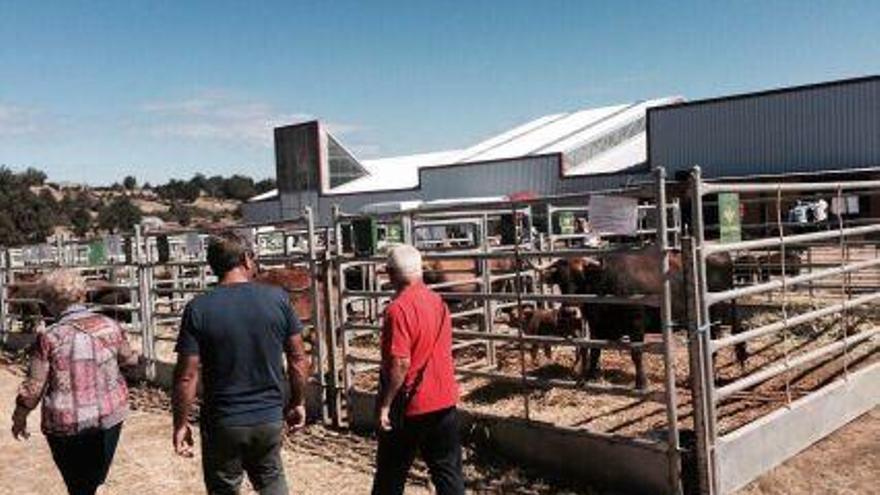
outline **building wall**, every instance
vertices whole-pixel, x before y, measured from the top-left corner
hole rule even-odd
[[[880,76],[719,99],[650,109],[648,115],[649,163],[654,166],[661,165],[672,171],[689,169],[695,165],[700,165],[706,177],[728,177],[854,169],[880,166]]]
[[[276,211],[282,211],[286,219],[298,215],[306,204],[314,207],[319,225],[327,225],[331,222],[333,205],[338,204],[345,213],[357,213],[363,206],[374,203],[413,200],[428,200],[482,197],[503,196],[522,191],[531,191],[540,195],[570,194],[584,191],[610,189],[647,179],[646,175],[625,174],[564,178],[560,176],[558,155],[549,155],[509,160],[444,167],[428,168],[421,171],[420,188],[412,190],[374,192],[348,195],[320,196],[313,192],[281,192],[281,207],[274,201]],[[245,208],[245,218],[249,221],[261,221],[260,216],[272,207]]]
[[[243,219],[245,223],[260,222],[268,222],[280,220],[282,217],[280,204],[277,198],[276,199],[262,201],[244,203],[241,207]]]

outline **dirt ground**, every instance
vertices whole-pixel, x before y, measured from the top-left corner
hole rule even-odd
[[[880,419],[880,407],[875,409],[771,471],[738,492],[738,495],[796,495],[805,494],[852,495],[880,494]]]
[[[163,495],[203,493],[200,458],[182,459],[172,453],[170,445],[171,420],[167,393],[155,389],[133,388],[131,394],[132,412],[125,424],[119,448],[102,495]],[[292,493],[299,494],[369,494],[374,469],[375,441],[369,437],[346,432],[336,432],[320,426],[311,426],[288,441],[282,456]],[[19,365],[0,363],[0,493],[20,495],[52,495],[65,493],[62,479],[55,468],[45,439],[39,432],[39,413],[32,414],[29,428],[32,437],[24,442],[15,442],[9,433],[16,389],[21,379]],[[540,495],[558,493],[598,495],[602,493],[589,488],[543,477],[540,473],[524,470],[506,461],[493,452],[478,452],[466,447],[464,452],[466,481],[469,493]],[[418,462],[412,472],[406,494],[429,494],[426,468]]]
[[[203,493],[200,459],[184,459],[173,455],[170,447],[171,415],[148,411],[133,411],[124,427],[121,442],[104,491],[106,495],[120,494],[157,495]],[[4,368],[0,373],[0,395],[3,399],[0,417],[0,492],[12,494],[65,494],[63,481],[52,463],[50,452],[44,438],[39,432],[39,414],[32,414],[30,429],[32,436],[27,442],[15,442],[9,433],[13,399],[19,378]],[[319,455],[288,449],[284,453],[285,467],[294,493],[311,494],[354,494],[363,493],[371,479],[369,474],[350,466],[327,459]],[[407,492],[414,494],[426,492],[417,488]]]
[[[824,494],[860,494],[879,493],[875,475],[880,469],[880,408],[877,408],[833,435],[743,489],[739,495]],[[200,459],[181,459],[172,454],[169,445],[170,418],[166,395],[155,390],[134,389],[132,403],[134,410],[125,426],[121,443],[103,494],[179,494],[202,493]],[[373,469],[374,441],[370,438],[314,426],[289,441],[283,455],[293,494],[368,494]],[[14,394],[20,377],[16,367],[4,364],[0,369],[0,431],[0,493],[53,495],[64,493],[63,484],[54,466],[46,443],[39,431],[38,414],[32,415],[32,436],[27,442],[15,442],[8,433]],[[465,451],[465,469],[469,493],[538,494],[560,493],[598,495],[612,494],[543,477],[539,473],[523,470],[501,459],[498,452],[479,452],[467,447]],[[424,466],[415,467],[407,494],[428,493]]]

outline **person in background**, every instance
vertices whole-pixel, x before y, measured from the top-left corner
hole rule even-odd
[[[238,494],[245,471],[252,485],[262,495],[287,495],[288,489],[280,453],[285,420],[290,432],[304,427],[306,419],[305,402],[306,379],[309,368],[301,333],[302,327],[290,304],[287,293],[279,288],[252,282],[257,267],[252,250],[247,240],[232,232],[210,238],[206,258],[219,283],[214,289],[193,299],[185,308],[176,348],[178,356],[174,377],[173,406],[173,448],[179,455],[192,458],[194,442],[188,416],[196,397],[200,366],[203,383],[203,402],[200,414],[203,476],[207,491],[212,494]],[[283,359],[286,355],[290,398],[285,408]]]
[[[46,438],[54,460],[71,495],[93,495],[105,480],[114,456],[128,409],[128,390],[120,367],[129,368],[138,365],[138,358],[129,345],[124,331],[115,320],[89,311],[84,305],[87,289],[85,281],[72,270],[56,270],[45,275],[39,282],[38,293],[57,322],[38,334],[31,352],[29,371],[19,390],[13,417],[12,435],[17,439],[28,439],[27,416],[42,400],[42,417],[41,428]]]
[[[459,427],[456,405],[459,397],[458,385],[455,378],[452,351],[452,327],[449,309],[440,297],[423,283],[421,254],[411,245],[399,245],[391,250],[388,261],[388,272],[397,295],[385,311],[381,342],[382,366],[377,408],[379,427],[377,464],[372,493],[376,495],[402,495],[408,473],[417,453],[420,452],[429,469],[432,481],[438,495],[456,495],[464,493]]]

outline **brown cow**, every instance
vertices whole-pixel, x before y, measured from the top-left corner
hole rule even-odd
[[[46,320],[51,320],[52,316],[44,305],[39,301],[38,286],[37,281],[40,275],[29,273],[16,274],[14,282],[8,285],[6,295],[9,301],[7,308],[9,315],[20,319],[22,323],[22,330],[26,333],[32,333],[39,329]]]
[[[283,289],[288,293],[290,301],[298,318],[304,321],[310,321],[312,318],[312,302],[311,293],[309,290],[311,281],[308,268],[303,267],[293,267],[289,268],[278,268],[266,270],[259,273],[255,279],[256,282],[276,286]]]
[[[511,312],[510,324],[514,326],[523,325],[523,332],[528,335],[553,337],[574,338],[584,337],[584,323],[579,308],[571,306],[549,309],[534,308],[533,306],[524,306],[521,318],[520,313],[515,307]],[[552,359],[552,345],[548,344],[535,344],[530,346],[531,357],[533,362],[537,362],[539,347],[543,347],[544,353],[547,359]],[[580,351],[576,353],[578,357],[575,364],[583,357]]]
[[[426,260],[423,264],[425,284],[449,283],[459,281],[463,282],[480,277],[480,261],[472,258],[450,258],[435,260]],[[515,272],[516,264],[512,258],[495,258],[488,260],[489,272],[493,275],[509,274]],[[476,283],[463,283],[446,287],[437,288],[437,292],[471,293],[480,291],[480,285]],[[492,282],[492,290],[497,292],[503,289],[507,284],[504,280]]]
[[[579,258],[568,260],[559,260],[551,266],[547,282],[559,286],[562,294],[588,294],[618,296],[647,295],[658,295],[662,289],[662,278],[658,267],[660,263],[659,251],[655,246],[637,250],[612,252],[596,258]],[[616,340],[628,335],[633,342],[643,342],[645,333],[661,331],[659,307],[635,305],[591,303],[583,305],[583,311],[592,339]],[[733,266],[730,258],[727,254],[711,256],[707,264],[707,284],[710,291],[721,291],[733,286]],[[671,253],[670,261],[673,320],[685,321],[687,308],[680,253]],[[647,385],[641,349],[632,349],[631,354],[636,370],[636,387],[643,390]],[[738,326],[735,307],[719,305],[713,308],[713,321],[719,317],[730,322],[735,333]],[[591,379],[599,376],[601,349],[590,349],[590,361],[586,376]],[[742,364],[746,357],[746,348],[742,345],[736,348],[738,358]]]
[[[39,299],[38,274],[22,274],[17,277],[15,283],[9,286],[7,296],[11,299],[29,299],[34,301],[18,302],[11,302],[9,306],[10,314],[20,317],[23,321],[25,332],[31,332],[37,329],[41,321],[53,319],[51,315]],[[87,281],[86,304],[103,306],[94,311],[122,322],[132,322],[132,312],[115,309],[109,306],[124,305],[131,303],[131,289],[116,286],[106,281]]]

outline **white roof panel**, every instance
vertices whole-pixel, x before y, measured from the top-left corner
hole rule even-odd
[[[360,161],[370,175],[346,183],[325,192],[329,195],[338,194],[344,194],[382,190],[395,190],[415,188],[419,183],[418,169],[453,163],[461,150],[418,154],[387,158]]]
[[[267,191],[256,196],[250,198],[247,202],[257,202],[272,199],[278,196],[278,189],[272,189],[274,190]]]
[[[605,118],[627,108],[627,105],[612,106],[583,110],[563,116],[518,137],[499,146],[493,147],[470,157],[467,161],[483,161],[519,157],[542,152],[552,152],[552,150],[541,150],[556,141],[578,131],[593,125]],[[480,143],[473,148],[478,148],[484,143]]]
[[[620,172],[645,163],[647,159],[647,151],[646,147],[647,139],[646,133],[642,133],[637,136],[624,142],[619,145],[584,162],[578,164],[574,164],[564,172],[566,176],[572,176],[602,174]]]
[[[476,160],[479,155],[514,141],[537,129],[567,116],[569,114],[559,113],[538,118],[517,127],[501,134],[481,142],[464,150],[456,161],[463,162]]]

